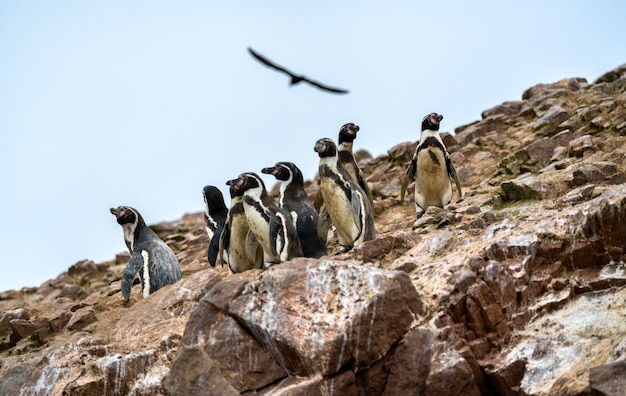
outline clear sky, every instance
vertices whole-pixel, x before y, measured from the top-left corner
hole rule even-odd
[[[138,209],[149,224],[179,219],[184,214],[203,210],[202,187],[210,183],[221,188],[229,202],[225,182],[242,172],[257,171],[278,161],[294,161],[309,180],[316,175],[318,160],[312,146],[319,137],[336,138],[340,125],[353,121],[362,127],[354,149],[365,149],[377,157],[398,143],[418,140],[421,117],[432,111],[443,113],[442,132],[479,119],[482,111],[509,100],[519,100],[526,87],[570,77],[583,77],[590,81],[626,62],[626,2],[620,1],[375,1],[229,1],[42,1],[2,0],[0,6],[0,202],[2,210],[0,291],[38,285],[55,277],[80,260],[107,261],[126,249],[121,230],[108,208],[127,204]],[[287,77],[258,64],[246,51],[248,45],[284,66],[324,83],[352,91],[347,95],[331,95],[304,84],[289,88]],[[269,189],[275,180],[264,176]]]

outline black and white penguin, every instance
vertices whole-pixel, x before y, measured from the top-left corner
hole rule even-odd
[[[338,160],[354,181],[357,182],[367,195],[371,203],[373,203],[373,199],[371,191],[365,179],[362,169],[360,169],[353,154],[353,143],[357,136],[357,132],[360,130],[359,126],[353,123],[348,123],[343,125],[340,129],[338,137]]]
[[[115,217],[122,228],[125,242],[130,252],[131,257],[125,268],[121,283],[121,291],[127,303],[129,301],[131,288],[135,276],[139,272],[143,298],[165,286],[176,282],[182,278],[179,262],[171,249],[146,224],[139,212],[134,208],[127,206],[120,206],[109,210]]]
[[[231,274],[238,273],[251,269],[261,269],[263,265],[263,252],[260,245],[251,231],[244,211],[243,202],[243,192],[234,187],[238,179],[226,181],[226,183],[229,187],[229,191],[231,198],[230,207],[221,233],[219,238],[218,251],[216,262],[222,265],[226,263]]]
[[[432,113],[424,117],[422,121],[420,140],[417,146],[411,162],[406,171],[406,176],[402,184],[401,201],[403,201],[407,185],[411,181],[415,180],[415,194],[416,214],[419,219],[429,206],[443,207],[451,202],[452,194],[451,179],[454,179],[459,197],[462,197],[461,185],[456,171],[438,131],[443,115]]]
[[[205,204],[205,209],[204,216],[206,224],[206,229],[209,239],[209,245],[207,253],[208,260],[211,266],[215,267],[219,246],[219,239],[225,224],[228,212],[228,209],[224,201],[222,192],[216,187],[211,185],[208,185],[203,188],[203,196]]]
[[[252,172],[240,174],[234,186],[236,190],[243,192],[243,205],[246,217],[251,230],[263,249],[264,255],[264,264],[265,268],[303,255],[298,235],[289,213],[279,207],[268,195],[262,180],[258,175]]]
[[[280,181],[279,198],[279,206],[283,209],[290,213],[298,235],[304,257],[319,258],[327,254],[327,248],[325,242],[318,237],[317,229],[319,216],[317,212],[312,205],[304,188],[304,181],[303,176],[299,168],[293,162],[278,162],[272,167],[263,168],[261,173],[273,175],[276,179]]]
[[[364,242],[375,238],[374,218],[370,202],[365,192],[349,175],[347,171],[338,163],[338,152],[336,144],[329,138],[322,138],[317,141],[314,147],[320,158],[319,167],[320,189],[324,204],[336,229],[342,253]]]

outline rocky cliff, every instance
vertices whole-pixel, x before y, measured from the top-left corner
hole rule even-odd
[[[373,192],[377,238],[348,253],[339,254],[331,241],[331,254],[319,260],[297,259],[268,270],[229,275],[224,268],[211,268],[206,261],[207,238],[201,213],[188,214],[178,221],[151,226],[176,252],[183,270],[183,280],[142,299],[134,289],[129,307],[124,307],[119,284],[128,253],[121,253],[110,263],[78,262],[57,278],[38,287],[0,293],[0,395],[238,395],[626,395],[626,68],[626,64],[589,83],[580,77],[529,87],[518,101],[506,102],[482,112],[482,119],[443,136],[464,186],[464,198],[442,210],[431,208],[416,222],[410,195],[404,204],[399,201],[400,178],[415,146],[415,141],[398,144],[378,159],[360,151],[359,158]],[[316,193],[316,183],[308,182],[310,196]]]

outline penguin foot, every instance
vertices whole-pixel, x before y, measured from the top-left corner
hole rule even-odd
[[[353,247],[349,246],[340,245],[340,248],[338,253],[345,253],[351,250],[353,249],[351,248]]]
[[[263,269],[266,270],[275,265],[277,265],[281,263],[279,262],[267,262],[263,264]]]
[[[416,206],[416,220],[418,220],[423,216],[426,211],[420,207],[418,206]]]

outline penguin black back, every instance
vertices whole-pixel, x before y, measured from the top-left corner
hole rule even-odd
[[[251,230],[263,248],[265,265],[268,266],[302,256],[302,251],[298,235],[289,213],[277,205],[268,195],[262,180],[255,172],[248,172],[239,175],[235,188],[244,192],[243,200],[245,213]]]
[[[317,229],[319,217],[317,212],[309,200],[308,195],[304,189],[304,183],[302,174],[299,168],[293,162],[278,162],[272,167],[263,168],[262,173],[272,175],[281,182],[280,189],[279,206],[290,214],[297,231],[304,257],[318,258],[327,254],[327,250],[325,242],[319,237]]]
[[[374,220],[372,208],[368,198],[363,190],[349,175],[338,161],[337,147],[331,139],[323,138],[317,141],[314,147],[320,158],[319,169],[320,189],[324,204],[337,231],[339,241],[342,251],[350,250],[354,246],[375,238]]]
[[[146,224],[140,213],[134,208],[127,206],[120,206],[109,210],[116,218],[117,222],[122,226],[125,242],[130,252],[131,257],[125,268],[121,284],[121,290],[126,302],[128,302],[134,278],[139,273],[144,298],[164,286],[177,282],[182,278],[180,266],[174,253]]]
[[[208,260],[211,266],[215,266],[217,256],[219,249],[219,239],[225,224],[228,212],[228,209],[225,204],[222,192],[217,187],[210,185],[208,185],[203,188],[203,196],[205,203],[205,210],[204,215],[207,233],[209,237],[209,245],[207,253]]]

